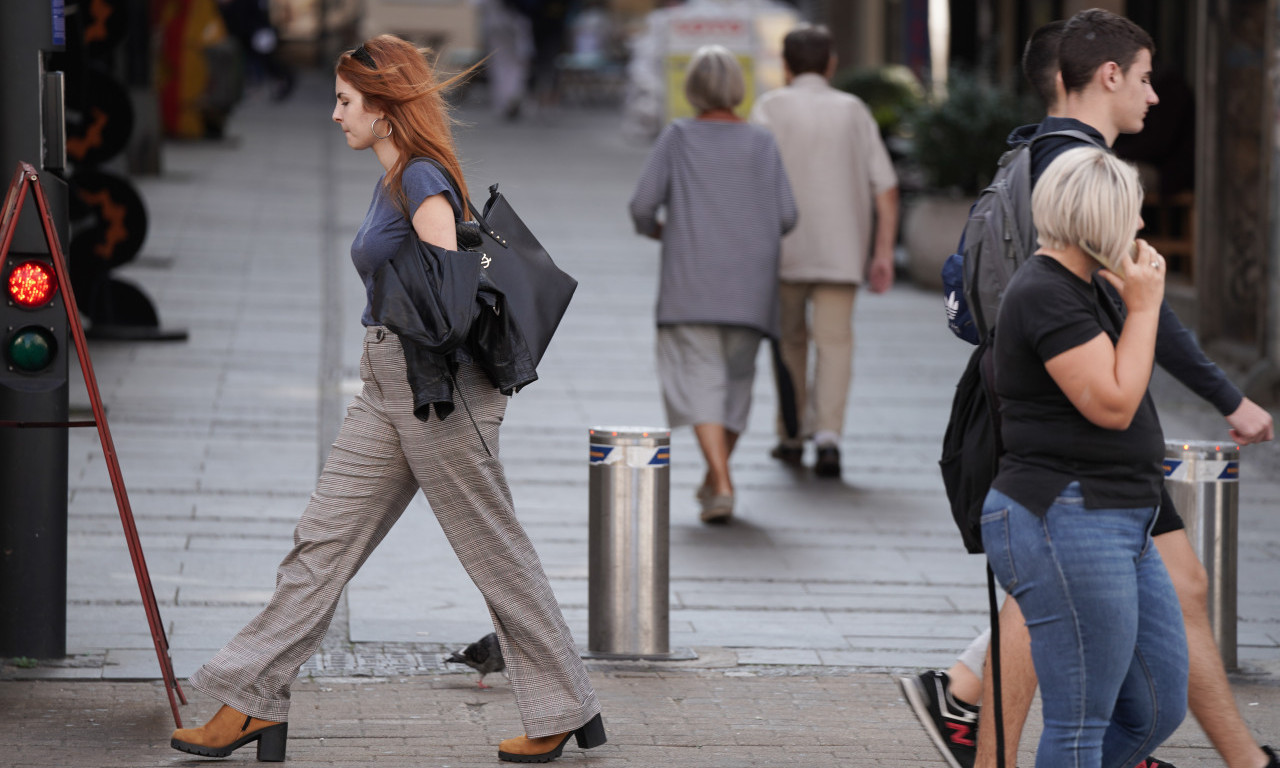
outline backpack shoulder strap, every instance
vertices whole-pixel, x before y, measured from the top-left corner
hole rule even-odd
[[[1094,138],[1080,130],[1074,129],[1061,129],[1063,130],[1052,131],[1037,135],[1031,138],[1025,146],[1029,146],[1044,139],[1052,137],[1067,138],[1072,138],[1095,146],[1099,146]]]
[[[1096,146],[1096,142],[1089,136],[1081,131],[1073,129],[1065,129],[1045,133],[1034,137],[1028,141],[1009,150],[1001,157],[1000,166],[1002,170],[1008,168],[1005,178],[1010,180],[1005,182],[1007,192],[1014,201],[1014,205],[1021,205],[1025,196],[1027,215],[1027,222],[1018,221],[1020,225],[1030,223],[1029,212],[1029,204],[1031,189],[1030,182],[1032,161],[1031,150],[1037,142],[1051,137],[1070,138]],[[1023,231],[1031,231],[1025,227]]]

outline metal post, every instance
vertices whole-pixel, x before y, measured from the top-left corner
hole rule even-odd
[[[669,430],[632,427],[596,427],[589,429],[589,617],[588,658],[634,659],[689,659],[697,656],[687,649],[672,651],[669,644]]]
[[[1231,669],[1237,667],[1237,570],[1239,449],[1237,445],[1200,441],[1167,441],[1164,467],[1166,488],[1183,520],[1192,546],[1208,573],[1208,611],[1212,630],[1226,668]]]

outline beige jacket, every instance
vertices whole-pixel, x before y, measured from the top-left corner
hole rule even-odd
[[[871,112],[862,100],[831,87],[821,75],[808,73],[795,77],[791,85],[768,92],[757,100],[750,119],[774,133],[800,214],[797,225],[782,241],[780,277],[785,282],[862,283],[873,242],[874,197],[897,186],[897,177]]]

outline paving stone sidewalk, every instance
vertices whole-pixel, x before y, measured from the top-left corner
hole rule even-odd
[[[591,663],[592,676],[604,707],[609,744],[584,753],[571,743],[557,765],[711,768],[807,768],[945,765],[901,696],[893,675],[824,668],[714,666]],[[445,674],[420,677],[317,678],[301,680],[294,690],[288,749],[288,765],[328,767],[375,765],[390,768],[458,768],[496,765],[496,743],[519,732],[518,717],[506,682],[494,677],[492,690],[478,690],[472,675]],[[9,768],[145,768],[149,766],[254,764],[252,745],[221,762],[172,751],[167,740],[173,725],[157,683],[37,681],[0,683],[0,762]],[[1272,680],[1237,679],[1234,689],[1244,715],[1258,734],[1280,734],[1280,691]],[[1180,767],[1221,765],[1197,727],[1188,724],[1160,749],[1159,756]],[[216,710],[218,704],[195,693],[183,716],[190,723],[201,722]],[[1035,709],[1023,744],[1033,744],[1040,723]],[[1032,765],[1033,754],[1024,749],[1019,763]]]

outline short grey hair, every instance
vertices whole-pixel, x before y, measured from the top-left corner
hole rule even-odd
[[[745,83],[742,71],[736,57],[725,47],[718,45],[709,45],[698,48],[687,67],[684,87],[686,97],[691,105],[700,113],[716,109],[733,109],[741,103],[745,96]]]
[[[1032,213],[1040,246],[1060,250],[1075,245],[1117,273],[1123,274],[1122,261],[1128,252],[1137,231],[1143,194],[1142,183],[1134,166],[1097,147],[1083,146],[1061,153],[1039,177],[1032,195]]]

